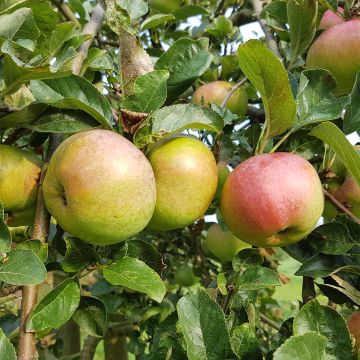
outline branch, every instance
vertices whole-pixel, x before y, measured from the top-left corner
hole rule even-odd
[[[83,348],[80,354],[80,360],[93,360],[95,354],[96,348],[101,339],[97,337],[91,336],[90,335],[85,338]]]
[[[17,111],[17,110],[4,105],[0,106],[0,112],[4,112],[11,113]]]
[[[308,302],[314,299],[315,299],[316,296],[314,284],[314,279],[310,277],[306,276],[303,277],[302,292],[302,297],[303,301],[302,305],[304,305]]]
[[[342,212],[346,214],[349,218],[355,222],[360,225],[360,219],[355,216],[350,210],[335,198],[331,193],[324,189],[323,190],[324,194],[330,201],[332,203]]]
[[[27,129],[21,128],[16,128],[3,142],[3,144],[7,145],[11,145],[15,143],[23,134],[26,130]]]
[[[118,41],[107,39],[103,39],[100,37],[99,36],[97,40],[102,44],[111,46],[119,48],[118,47],[120,46],[120,42]]]
[[[20,290],[21,290],[21,286],[17,286],[13,285],[14,286],[8,286],[0,289],[0,298],[3,297],[5,297],[11,294],[15,293]]]
[[[245,77],[236,84],[233,86],[231,88],[229,92],[226,96],[222,102],[220,106],[224,108],[231,97],[235,92],[238,88],[239,88],[247,81],[247,77]]]
[[[260,320],[264,323],[270,326],[279,331],[281,327],[281,326],[274,321],[269,318],[263,314],[260,314]]]
[[[54,5],[58,8],[58,10],[62,13],[66,20],[72,21],[72,22],[76,23],[76,27],[79,28],[80,28],[80,24],[78,20],[75,15],[66,3],[65,3],[61,0],[53,0]]]

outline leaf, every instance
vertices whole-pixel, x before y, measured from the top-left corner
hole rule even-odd
[[[146,14],[148,11],[148,7],[147,3],[143,0],[117,0],[116,3],[123,9],[127,12],[131,20],[135,20]]]
[[[246,267],[262,265],[263,261],[263,257],[260,252],[259,249],[244,249],[235,255],[235,256],[232,261],[232,265],[233,269],[237,272]]]
[[[4,208],[1,202],[0,203],[0,253],[6,253],[10,251],[11,250],[11,246],[12,240],[11,234],[4,220]]]
[[[12,344],[9,340],[4,333],[2,329],[0,329],[0,358],[5,360],[16,360],[17,358],[14,346]]]
[[[305,334],[297,336],[293,336],[284,343],[274,354],[273,360],[325,360],[325,350],[326,338],[323,336],[314,332],[309,332]]]
[[[233,351],[238,357],[239,359],[244,360],[250,359],[255,360],[262,360],[263,356],[259,345],[255,335],[253,331],[248,323],[245,323],[236,327],[232,333],[230,340],[231,342],[231,347]]]
[[[84,60],[81,71],[80,75],[83,76],[86,72],[89,69],[97,71],[98,70],[114,70],[112,59],[108,54],[106,50],[102,50],[97,48],[90,48],[88,52],[87,58]]]
[[[336,119],[340,117],[344,107],[350,102],[348,96],[337,98],[331,92],[336,88],[337,84],[335,79],[327,70],[319,69],[314,70],[306,70],[301,73],[298,94],[296,100],[299,118],[294,125],[294,129],[297,130],[306,125],[324,121]]]
[[[79,271],[83,269],[90,264],[91,265],[101,262],[101,258],[94,249],[79,239],[75,237],[69,236],[65,236],[66,246],[66,250],[65,257],[62,263],[62,267],[64,271],[69,272],[75,272]]]
[[[324,122],[319,125],[312,129],[312,130],[309,134],[318,138],[328,144],[344,164],[354,178],[360,183],[360,156],[357,152],[353,147],[344,134],[336,125],[330,122]]]
[[[188,38],[178,39],[165,53],[160,56],[154,67],[158,70],[167,70],[170,74],[167,84],[168,88],[168,97],[171,102],[174,99],[192,85],[194,81],[206,71],[210,65],[213,58],[208,49],[209,44],[207,39],[203,38],[197,40],[193,40]]]
[[[174,15],[176,19],[176,21],[179,21],[184,20],[190,17],[201,15],[209,15],[208,11],[204,8],[196,5],[192,5],[188,4],[190,5],[184,5],[174,12]]]
[[[77,323],[83,332],[88,335],[96,337],[103,337],[105,333],[107,317],[107,314],[105,304],[100,300],[94,297],[82,296],[80,302],[79,306],[75,312],[73,316],[73,320]]]
[[[44,265],[40,259],[33,251],[27,250],[14,250],[9,252],[7,256],[0,264],[0,280],[13,285],[33,285],[42,283],[46,277],[46,270]]]
[[[26,330],[32,332],[39,332],[39,331],[51,328],[58,328],[69,320],[79,305],[80,299],[80,290],[76,282],[69,277],[57,286],[37,304],[35,308],[32,312],[26,325]]]
[[[134,94],[126,97],[122,107],[131,111],[148,113],[153,111],[161,107],[164,103],[166,99],[167,95],[167,80],[169,77],[168,71],[160,70],[155,70],[155,71],[148,73],[138,77],[135,82],[134,89]]]
[[[331,275],[331,278],[337,282],[341,288],[340,287],[336,287],[336,288],[347,296],[355,303],[360,306],[360,291],[355,288],[338,276],[336,275]],[[327,285],[330,286],[332,285]]]
[[[224,313],[218,304],[213,300],[209,296],[204,290],[199,289],[198,293],[185,295],[177,302],[177,308],[180,324],[185,340],[187,347],[187,355],[189,360],[224,359],[228,359],[227,355],[231,354],[229,335],[226,327]]]
[[[219,290],[222,295],[227,295],[227,291],[226,282],[227,282],[226,280],[225,273],[222,272],[217,275],[217,286]]]
[[[73,111],[75,110],[68,111],[60,111],[48,113],[42,116],[32,124],[25,125],[24,127],[32,130],[37,132],[54,133],[74,133],[92,129],[92,128],[99,127],[99,123],[85,113],[80,111]]]
[[[295,317],[293,325],[294,335],[303,335],[309,332],[316,332],[327,339],[325,349],[326,355],[326,359],[341,360],[353,360],[352,349],[352,344],[348,328],[345,321],[338,312],[330,307],[321,305],[317,300],[313,300],[304,305],[300,310],[297,316]]]
[[[30,250],[34,252],[40,259],[43,263],[47,260],[48,254],[48,244],[43,242],[39,240],[32,239],[23,242],[17,245],[16,249],[19,250]]]
[[[344,118],[343,127],[345,134],[349,134],[355,131],[360,132],[360,74],[357,74],[355,83],[350,96],[351,100],[350,103],[347,107]]]
[[[290,64],[293,64],[297,57],[305,52],[311,43],[315,35],[317,24],[317,15],[318,5],[316,0],[289,0],[287,4],[287,14],[290,31],[290,35],[291,55]]]
[[[253,266],[244,270],[244,271],[239,277],[238,282],[238,286],[239,290],[255,290],[267,287],[277,286],[281,285],[279,278],[276,272],[268,268],[263,267],[259,266]]]
[[[167,22],[167,21],[174,20],[175,18],[175,16],[171,14],[156,14],[149,17],[148,17],[142,22],[140,30],[142,31],[154,28],[155,27],[157,27]]]
[[[269,128],[269,135],[273,137],[281,134],[291,127],[294,121],[296,110],[296,105],[292,93],[287,73],[284,67],[278,58],[258,40],[250,40],[238,47],[238,55],[240,67],[250,81],[259,92],[262,98],[265,110],[267,125]]]
[[[37,101],[56,107],[66,109],[78,109],[84,111],[90,115],[106,128],[110,129],[113,120],[112,113],[109,102],[93,85],[84,78],[74,75],[68,77],[56,79],[51,79],[40,81],[30,81],[30,88]]]
[[[59,51],[66,41],[70,39],[74,33],[76,29],[76,24],[73,22],[65,22],[63,23],[57,24],[57,26],[53,32],[52,31],[51,37],[49,43],[49,50],[51,55],[53,56]]]
[[[161,302],[166,292],[165,286],[159,275],[152,269],[142,261],[131,257],[125,257],[107,267],[104,268],[103,273],[106,280],[114,285],[121,285],[146,294],[157,302]]]

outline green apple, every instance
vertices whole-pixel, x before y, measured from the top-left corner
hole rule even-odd
[[[175,271],[175,273],[174,277],[176,283],[181,286],[188,287],[193,285],[196,283],[197,279],[194,274],[193,271],[192,267],[188,265],[184,265],[180,267]]]
[[[193,95],[192,102],[196,104],[204,104],[205,106],[209,106],[209,103],[214,103],[220,105],[231,90],[233,83],[226,81],[222,81],[214,81],[204,85],[202,85],[195,91]],[[234,92],[227,102],[226,107],[233,113],[243,116],[246,114],[248,106],[248,96],[246,91],[242,86]]]
[[[251,157],[240,164],[229,176],[223,188],[220,207],[223,218],[232,233],[244,242],[261,247],[283,246],[293,244],[306,237],[315,227],[323,212],[324,206],[324,197],[321,183],[316,171],[310,163],[298,155],[279,152],[278,153],[264,154]]]
[[[6,145],[0,145],[0,200],[3,205],[6,212],[21,212],[35,206],[37,198],[38,185],[42,164],[41,160],[33,153],[10,146]]]
[[[191,224],[205,213],[213,198],[217,187],[217,168],[215,158],[209,149],[199,140],[193,137],[183,136],[171,136],[161,140],[151,151],[149,155],[149,159],[154,171],[156,181],[157,197],[155,209],[153,216],[149,224],[149,228],[160,231],[167,231],[182,228]]]
[[[29,230],[28,226],[18,226],[16,227],[9,227],[9,229],[12,239],[13,242],[17,243],[21,243],[29,239],[28,228]]]
[[[236,254],[241,250],[247,248],[251,248],[251,245],[245,243],[239,239],[229,231],[223,231],[219,224],[212,224],[208,230],[206,241],[206,245],[213,255],[222,260],[227,261],[231,261]]]
[[[225,162],[221,161],[217,164],[218,174],[218,184],[217,189],[215,194],[215,198],[219,198],[221,194],[222,190],[228,176],[229,176],[230,172],[230,171],[227,164]]]
[[[127,239],[143,230],[149,221],[153,213],[156,200],[156,188],[154,176],[151,166],[143,153],[130,142],[115,132],[104,130],[92,130],[73,135],[64,141],[57,149],[51,158],[43,186],[45,204],[51,214],[65,231],[89,243],[103,245],[113,244]]]

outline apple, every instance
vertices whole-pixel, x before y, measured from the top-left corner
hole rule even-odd
[[[10,227],[8,228],[10,232],[11,236],[13,242],[18,243],[18,244],[23,242],[29,239],[29,230],[28,226],[19,226],[15,227]]]
[[[233,258],[240,250],[251,247],[251,245],[245,243],[239,239],[229,231],[224,231],[219,224],[212,224],[208,230],[206,241],[206,245],[213,255],[222,260],[227,261],[231,261]]]
[[[306,63],[307,68],[312,69],[322,68],[328,70],[335,78],[338,84],[337,88],[335,89],[334,94],[338,95],[342,95],[350,93],[354,84],[357,72],[360,71],[360,48],[358,45],[360,41],[360,19],[355,18],[332,27],[322,33],[314,42],[309,49],[307,56]]]
[[[194,274],[193,271],[192,267],[188,265],[184,265],[180,267],[175,271],[174,279],[175,277],[175,282],[179,285],[184,287],[188,287],[193,285],[196,283],[197,279]]]
[[[193,137],[179,135],[167,137],[158,142],[150,152],[149,159],[155,173],[157,196],[155,210],[152,218],[148,226],[151,229],[159,231],[167,231],[182,228],[191,224],[203,215],[209,206],[214,196],[217,186],[217,168],[215,158],[209,149],[199,140]]]
[[[143,153],[130,142],[120,135],[114,132],[106,130],[91,130],[73,135],[65,140],[57,149],[51,158],[43,186],[45,204],[50,213],[64,230],[72,235],[92,244],[107,245],[117,243],[127,239],[143,230],[150,220],[154,210],[156,199],[156,188],[154,174],[150,164]]]
[[[360,349],[360,310],[354,312],[348,320],[347,323],[349,329],[351,333],[355,340],[355,355]]]
[[[7,225],[12,227],[23,226],[32,226],[34,222],[36,207],[34,206],[19,212],[8,212]]]
[[[343,183],[339,189],[339,190],[334,193],[334,197],[340,202],[347,206],[350,210],[356,217],[360,217],[360,187],[358,183],[354,177],[348,176]]]
[[[196,104],[204,104],[205,106],[209,106],[209,103],[214,103],[218,105],[222,105],[221,104],[230,91],[234,83],[218,80],[220,81],[214,81],[204,85],[202,85],[195,91],[193,95],[192,102]],[[248,96],[246,91],[242,86],[234,92],[227,102],[226,106],[231,112],[236,114],[240,116],[244,116],[246,114],[248,106]]]
[[[298,155],[281,152],[266,154],[251,157],[240,164],[229,176],[223,188],[220,207],[223,218],[232,233],[244,242],[261,247],[270,247],[290,245],[299,241],[308,235],[315,227],[324,210],[324,199],[321,182],[316,171],[310,163]]]
[[[219,198],[221,194],[222,190],[226,180],[230,173],[230,171],[227,164],[225,162],[221,161],[217,164],[218,174],[218,184],[215,195],[215,198]]]
[[[326,10],[320,22],[319,27],[320,30],[325,30],[330,28],[336,25],[343,23],[345,20],[340,16],[338,14],[331,10]],[[344,9],[340,7],[337,8],[338,13],[342,14],[344,13]]]
[[[37,199],[38,183],[41,171],[42,163],[40,159],[33,153],[10,146],[6,145],[0,145],[0,200],[4,207],[5,212],[21,212],[35,206]]]

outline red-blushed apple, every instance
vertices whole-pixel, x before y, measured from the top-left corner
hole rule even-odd
[[[330,28],[336,25],[343,23],[345,20],[340,16],[338,14],[331,10],[326,10],[320,22],[319,27],[320,30],[325,30]],[[343,14],[344,12],[343,8],[339,7],[338,7],[337,11],[339,12],[337,13]]]
[[[191,224],[203,215],[209,206],[214,196],[217,186],[217,168],[215,158],[209,149],[199,140],[193,137],[181,136],[170,136],[159,141],[150,152],[149,159],[154,171],[156,182],[157,199],[154,213],[148,227],[153,230],[164,231],[172,230],[184,227]]]
[[[176,283],[181,286],[188,287],[193,285],[196,283],[197,279],[194,274],[193,271],[192,267],[189,265],[182,265],[182,266],[178,268],[175,272],[174,277]]]
[[[348,176],[343,183],[339,189],[334,193],[334,197],[339,201],[349,208],[349,209],[355,216],[360,217],[360,187],[358,183],[354,177]]]
[[[204,104],[205,106],[209,106],[209,103],[214,103],[220,106],[224,99],[229,93],[231,89],[234,84],[227,81],[218,81],[214,81],[204,85],[202,85],[195,91],[193,95],[192,102],[196,104]],[[246,114],[248,106],[248,96],[246,91],[242,86],[234,92],[227,102],[226,107],[233,113],[243,116]]]
[[[6,145],[0,145],[0,200],[3,205],[6,212],[21,212],[35,206],[37,198],[38,185],[42,164],[41,160],[33,153],[10,146]]]
[[[208,230],[206,239],[206,243],[207,247],[213,255],[220,259],[224,261],[231,261],[233,258],[240,250],[251,247],[251,245],[245,243],[239,239],[229,231],[223,231],[219,224],[212,224]]]
[[[309,49],[307,56],[306,63],[307,68],[312,69],[322,68],[328,70],[335,78],[338,84],[337,88],[335,89],[334,94],[338,95],[342,95],[350,93],[354,84],[357,72],[360,71],[360,19],[355,18],[332,27],[322,33],[314,42]]]
[[[221,161],[217,164],[218,174],[218,184],[217,189],[215,194],[215,198],[219,198],[221,194],[222,190],[226,180],[230,173],[229,167],[228,166],[225,162]]]
[[[359,310],[355,312],[354,312],[348,320],[347,323],[349,329],[351,333],[355,340],[355,349],[356,359],[357,357],[357,352],[360,351],[360,310]]]
[[[135,235],[143,230],[150,220],[154,210],[156,199],[156,188],[154,174],[150,164],[144,154],[130,142],[120,135],[114,132],[106,130],[91,130],[73,135],[64,141],[57,149],[51,159],[44,181],[43,188],[46,207],[62,228],[72,235],[92,244],[106,245],[116,243]]]
[[[224,186],[221,199],[221,212],[226,223],[232,233],[244,242],[261,247],[271,247],[288,245],[298,242],[309,234],[315,227],[324,209],[324,198],[321,183],[317,173],[311,164],[298,155],[279,152],[277,153],[254,156],[241,163],[229,176]]]

